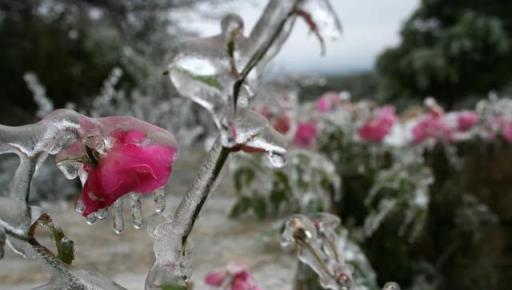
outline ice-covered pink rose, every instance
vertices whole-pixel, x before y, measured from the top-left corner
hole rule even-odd
[[[391,130],[397,119],[395,112],[395,108],[391,106],[385,106],[376,112],[375,116],[367,121],[363,126],[358,129],[358,133],[359,137],[365,141],[370,142],[381,142],[388,135]]]
[[[479,120],[479,116],[475,112],[469,111],[461,111],[457,116],[457,129],[460,131],[467,131],[471,129],[477,124]]]
[[[316,107],[317,111],[323,113],[331,111],[335,105],[339,103],[341,100],[340,96],[335,92],[328,92],[323,95],[318,99],[316,103]]]
[[[450,141],[452,137],[452,129],[448,125],[443,122],[442,115],[428,113],[420,118],[416,124],[412,129],[413,142],[416,144],[420,144],[429,139],[433,140]]]
[[[58,153],[56,160],[58,166],[68,179],[80,177],[83,187],[80,200],[84,207],[82,214],[86,216],[100,209],[107,208],[124,195],[131,192],[143,194],[153,192],[166,184],[170,176],[177,149],[176,141],[173,135],[168,131],[132,117],[120,117],[90,118],[80,115],[78,118],[75,139]]]
[[[252,277],[247,270],[246,270],[239,272],[234,275],[231,286],[231,290],[260,290],[261,288],[257,285]]]
[[[93,162],[84,166],[85,171],[89,173],[81,195],[85,208],[83,215],[86,216],[100,209],[105,208],[111,205],[122,196],[130,192],[145,193],[150,193],[166,184],[172,170],[172,164],[176,151],[174,147],[155,144],[149,145],[142,144],[145,138],[144,132],[134,130],[132,131],[118,131],[113,134],[114,142],[113,146],[102,156],[94,156],[93,152],[91,158],[97,158]]]
[[[313,146],[316,140],[317,136],[317,126],[316,122],[301,122],[299,123],[298,123],[293,142],[297,147],[303,148],[307,148]]]

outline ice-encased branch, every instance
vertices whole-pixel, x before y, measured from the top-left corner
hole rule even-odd
[[[198,216],[209,194],[214,187],[217,179],[231,151],[221,145],[220,138],[217,138],[206,159],[201,166],[195,180],[180,204],[171,220],[162,223],[157,226],[152,234],[155,239],[154,245],[154,249],[156,261],[148,275],[146,282],[146,289],[156,290],[157,289],[167,289],[164,287],[180,287],[185,289],[189,286],[190,268],[190,258],[191,244],[188,240],[189,235]]]
[[[45,285],[35,288],[40,290],[61,289],[91,289],[122,290],[123,288],[100,274],[76,269],[65,263],[66,258],[59,257],[61,253],[56,255],[38,242],[35,236],[36,228],[42,226],[55,230],[53,223],[49,217],[40,208],[31,206],[27,203],[30,189],[30,184],[39,164],[50,154],[55,154],[78,138],[79,119],[82,115],[70,110],[57,110],[47,116],[42,120],[34,124],[15,127],[0,125],[0,154],[16,154],[20,160],[8,190],[8,196],[0,198],[0,246],[2,250],[6,239],[15,252],[27,258],[34,259],[44,265],[52,275],[50,281]],[[55,237],[58,251],[63,251],[63,242],[68,245],[67,251],[72,251],[69,240],[63,241],[63,233]]]

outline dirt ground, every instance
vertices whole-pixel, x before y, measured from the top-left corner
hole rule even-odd
[[[222,182],[206,204],[194,229],[192,238],[194,247],[193,261],[195,289],[207,289],[203,282],[204,275],[210,270],[220,267],[231,261],[243,262],[250,267],[257,280],[264,289],[286,290],[290,288],[296,261],[292,255],[284,252],[278,247],[277,221],[260,222],[253,218],[241,220],[232,220],[228,218],[228,212],[235,200],[229,182]],[[46,207],[51,215],[63,229],[67,236],[75,242],[76,256],[73,265],[78,268],[97,271],[111,278],[130,290],[143,289],[144,281],[147,272],[154,260],[151,239],[144,229],[138,230],[131,228],[128,223],[124,232],[118,235],[113,232],[110,217],[97,224],[90,226],[86,224],[84,218],[74,212],[71,205],[66,205],[54,205]],[[38,264],[14,254],[10,249],[6,249],[6,255],[0,262],[0,290],[30,289],[47,281],[49,277]],[[174,187],[167,203],[169,208],[176,206],[180,199],[178,192],[183,193],[193,177],[189,172],[195,172],[195,168],[199,163],[192,160],[180,161],[170,185]],[[144,203],[144,211],[146,215],[152,212],[152,200],[148,199]],[[129,217],[127,207],[125,217]],[[229,178],[225,175],[224,180]]]

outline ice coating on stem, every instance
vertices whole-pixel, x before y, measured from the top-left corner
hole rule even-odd
[[[185,42],[179,46],[179,52],[168,66],[170,79],[180,94],[199,104],[210,112],[215,123],[220,130],[223,116],[230,115],[229,111],[234,109],[233,89],[242,69],[247,62],[248,41],[243,35],[244,23],[238,15],[228,14],[221,22],[221,34],[210,37],[195,39]],[[242,106],[247,106],[250,98],[254,95],[250,87],[255,79],[249,76],[246,84],[241,85],[238,97]]]
[[[328,0],[271,0],[267,5],[262,15],[251,32],[249,39],[252,44],[251,49],[251,55],[256,55],[263,51],[267,51],[261,58],[258,64],[258,73],[261,74],[270,60],[275,57],[289,37],[297,16],[303,17],[311,30],[318,38],[324,52],[324,37],[331,39],[337,39],[341,34],[341,25]]]
[[[203,107],[210,112],[215,123],[223,135],[228,136],[222,139],[225,146],[232,147],[237,145],[230,141],[235,138],[233,129],[239,109],[247,109],[254,97],[253,91],[257,88],[259,79],[266,63],[277,54],[288,37],[294,23],[294,15],[304,17],[314,32],[318,34],[325,31],[330,31],[331,36],[339,30],[339,22],[327,0],[319,1],[293,0],[280,1],[272,0],[268,5],[248,39],[243,34],[243,22],[238,15],[230,14],[224,17],[221,24],[221,33],[215,36],[190,40],[180,45],[178,54],[174,58],[169,65],[168,70],[171,81],[180,93]],[[257,71],[253,70],[256,66],[260,66]]]
[[[154,248],[156,260],[147,277],[145,286],[147,290],[159,289],[165,287],[182,289],[188,286],[190,274],[190,244],[188,237],[203,205],[212,189],[219,174],[230,153],[235,151],[256,152],[266,152],[272,164],[279,166],[284,165],[285,141],[278,132],[274,130],[262,116],[249,110],[261,70],[254,70],[260,62],[263,65],[277,53],[286,39],[293,25],[293,15],[306,16],[311,27],[319,13],[312,13],[299,9],[304,0],[290,1],[272,0],[248,40],[243,34],[243,23],[237,15],[227,15],[221,23],[221,33],[215,36],[189,41],[181,45],[180,50],[169,66],[169,75],[172,82],[180,93],[208,110],[221,133],[216,140],[200,170],[192,187],[186,194],[173,216],[154,227],[150,234],[155,238]],[[331,10],[326,15],[334,15]]]
[[[0,258],[1,260],[4,256],[4,252],[5,252],[4,248],[6,243],[6,235],[4,230],[0,225]]]
[[[213,190],[216,180],[221,170],[229,155],[229,150],[223,147],[219,138],[217,138],[206,159],[203,163],[193,184],[176,210],[172,218],[166,219],[156,226],[152,226],[151,234],[154,239],[154,244],[155,262],[146,279],[145,290],[155,290],[167,285],[177,285],[184,288],[189,282],[191,271],[190,264],[192,244],[188,237],[203,205],[204,205],[209,193]]]
[[[31,207],[32,216],[33,222],[30,224],[27,236],[21,236],[8,232],[9,236],[9,244],[13,250],[28,259],[32,259],[40,262],[51,273],[51,279],[47,284],[40,286],[34,289],[72,289],[95,290],[99,289],[106,290],[118,290],[125,289],[100,274],[83,270],[75,269],[71,265],[74,255],[73,244],[53,222],[49,216],[43,213],[37,208]],[[55,243],[57,254],[51,251],[37,241],[35,234],[41,232],[47,232]]]
[[[346,266],[342,252],[338,246],[335,230],[340,224],[339,218],[329,214],[320,214],[310,218],[304,215],[295,215],[291,217],[285,222],[285,226],[282,235],[281,245],[285,248],[289,248],[296,249],[299,260],[309,266],[318,274],[320,283],[325,289],[340,290],[348,290],[352,289],[352,278],[350,269]]]
[[[229,139],[229,137],[221,133],[221,139],[223,144],[230,143],[233,149],[249,152],[265,152],[269,160],[274,167],[282,167],[285,162],[285,155],[287,151],[287,140],[269,124],[268,120],[258,113],[251,110],[240,110],[231,129],[234,139]]]

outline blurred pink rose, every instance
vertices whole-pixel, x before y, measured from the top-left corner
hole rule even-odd
[[[474,127],[478,122],[479,121],[479,117],[475,112],[469,111],[461,111],[457,116],[457,129],[460,131],[467,131]]]
[[[210,286],[218,288],[225,284],[227,281],[228,290],[262,290],[262,288],[257,284],[252,276],[249,272],[247,266],[241,264],[235,263],[229,263],[224,270],[218,271],[213,271],[207,274],[205,278],[205,283]]]
[[[377,111],[374,117],[366,121],[364,125],[358,129],[358,133],[359,137],[365,141],[370,142],[382,142],[384,138],[388,135],[391,130],[397,119],[395,112],[395,108],[392,106],[385,106]]]
[[[212,271],[207,274],[205,278],[205,282],[206,284],[211,286],[218,287],[222,286],[223,283],[226,278],[227,274],[225,271]]]
[[[336,105],[340,103],[341,99],[339,95],[335,92],[327,92],[318,99],[316,103],[316,107],[317,111],[323,113],[331,111],[334,107]]]
[[[284,134],[288,133],[291,128],[292,119],[291,118],[288,114],[285,113],[275,118],[272,123],[274,129],[282,134]]]
[[[91,162],[84,165],[84,169],[88,174],[81,196],[86,209],[82,214],[86,216],[93,212],[111,205],[122,196],[130,192],[145,193],[150,193],[166,184],[171,173],[176,150],[173,146],[153,145],[142,145],[146,135],[143,131],[132,130],[130,131],[115,131],[112,135],[114,143],[110,149],[102,155],[93,149],[87,148],[88,155]]]
[[[317,126],[316,122],[300,122],[297,126],[293,143],[298,147],[303,148],[307,148],[313,146],[316,140],[317,136]]]
[[[508,142],[512,142],[512,120],[502,120],[502,135],[504,139]]]
[[[429,113],[419,118],[419,120],[416,124],[412,129],[413,142],[416,144],[420,144],[429,139],[439,141],[449,141],[452,139],[452,135],[453,131],[448,125],[443,122],[442,115]]]
[[[271,118],[272,114],[272,113],[269,107],[265,105],[264,105],[260,107],[255,110],[260,113],[262,115],[268,119]]]

